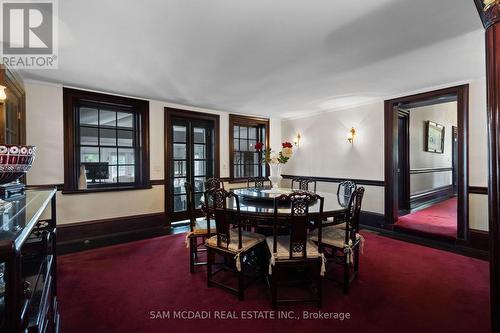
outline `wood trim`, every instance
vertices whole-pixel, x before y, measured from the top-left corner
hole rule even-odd
[[[491,322],[491,328],[492,332],[500,332],[500,138],[500,23],[500,4],[496,1],[486,12],[479,10],[480,16],[486,29],[486,70],[487,104],[488,142],[488,150],[489,174],[488,180],[489,194],[488,192],[489,234],[490,284]]]
[[[451,167],[444,167],[442,168],[424,168],[414,169],[410,169],[410,174],[422,174],[429,173],[448,172],[453,171],[453,168]]]
[[[281,176],[285,179],[302,178],[307,178],[319,182],[335,183],[339,183],[343,181],[352,181],[359,185],[372,186],[382,187],[385,185],[384,181],[376,180],[368,180],[362,179],[346,178],[324,177],[309,176],[293,175],[283,175]]]
[[[64,137],[64,189],[68,194],[76,191],[83,192],[78,190],[78,169],[76,166],[78,158],[76,154],[76,142],[75,138],[76,134],[77,119],[75,119],[75,106],[78,101],[84,99],[103,103],[120,104],[134,107],[140,115],[142,123],[139,125],[142,145],[141,153],[136,164],[139,168],[139,177],[136,181],[135,187],[139,188],[150,186],[150,166],[149,157],[150,153],[149,142],[149,101],[88,91],[80,90],[69,88],[63,88],[63,115]],[[110,189],[111,191],[120,186],[115,184]],[[105,187],[99,189],[99,191],[105,191]],[[125,186],[130,188],[130,185]],[[89,192],[94,192],[90,189]]]
[[[385,184],[385,211],[386,221],[390,224],[395,223],[398,219],[399,214],[398,199],[396,190],[397,172],[397,149],[398,139],[397,116],[398,118],[397,106],[405,103],[416,102],[447,95],[454,94],[457,96],[458,126],[459,131],[458,136],[458,210],[458,227],[457,238],[463,240],[467,240],[469,235],[468,216],[469,218],[468,195],[468,111],[469,106],[468,99],[468,92],[469,86],[466,84],[408,96],[406,96],[385,101],[384,112],[384,126]]]
[[[489,236],[489,232],[480,230],[470,229],[469,232],[469,242],[467,245],[473,248],[478,249],[484,251],[488,251]]]
[[[236,181],[239,179],[246,181],[246,178],[234,178],[234,133],[233,126],[239,124],[245,126],[256,126],[261,125],[265,126],[266,132],[266,142],[264,143],[267,148],[270,144],[270,120],[267,118],[263,118],[230,114],[229,117],[229,166],[230,170],[229,170],[231,181]],[[269,174],[269,167],[266,165],[267,174]]]
[[[166,234],[165,223],[165,215],[162,213],[152,213],[139,215],[89,221],[58,225],[57,228],[57,239],[59,254],[78,251],[123,242]]]
[[[469,194],[477,194],[488,195],[488,187],[470,186],[469,187]]]
[[[418,193],[410,196],[410,205],[411,209],[412,209],[433,203],[438,201],[447,199],[453,197],[453,185],[449,185]]]
[[[161,180],[150,180],[150,184],[153,186],[161,185],[165,185],[166,183],[167,182],[163,179],[159,179]]]
[[[164,110],[164,167],[165,171],[163,183],[165,186],[164,206],[165,212],[169,224],[172,219],[171,188],[169,179],[172,172],[171,163],[173,153],[170,147],[170,139],[172,136],[172,131],[171,127],[173,117],[185,118],[192,120],[205,120],[214,122],[214,176],[219,179],[220,173],[220,116],[216,114],[198,112],[180,109],[165,107]]]

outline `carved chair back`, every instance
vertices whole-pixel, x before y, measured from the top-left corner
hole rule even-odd
[[[209,214],[207,214],[207,224],[210,224],[210,220],[213,216],[215,223],[217,242],[217,246],[223,248],[227,249],[231,241],[231,237],[230,232],[233,226],[236,225],[238,230],[238,248],[241,249],[242,245],[242,239],[240,219],[240,209],[239,196],[232,192],[227,191],[222,188],[218,188],[210,191],[209,190],[205,191],[205,201],[209,209]],[[234,200],[234,206],[236,207],[236,211],[231,210],[226,207],[230,199]]]
[[[362,202],[365,190],[364,187],[358,187],[351,195],[345,217],[346,223],[346,236],[345,240],[346,244],[349,244],[349,241],[356,242],[356,234],[359,233],[359,224]]]
[[[193,186],[190,182],[186,182],[184,183],[186,194],[187,212],[189,217],[190,223],[190,231],[193,232],[195,227],[196,219],[195,201],[194,194]]]
[[[344,181],[340,183],[339,184],[337,190],[337,196],[339,203],[343,206],[348,204],[351,196],[353,192],[357,189],[357,184],[352,181]]]
[[[224,189],[224,185],[219,178],[210,178],[205,181],[205,191],[208,191],[221,188]]]
[[[310,191],[309,186],[311,183],[313,186],[313,192],[316,192],[316,181],[309,178],[305,178],[300,177],[292,179],[292,183],[291,186],[292,190],[295,189],[295,184],[297,184],[297,189],[303,191]]]
[[[276,253],[277,247],[278,227],[285,225],[289,227],[290,235],[289,259],[297,258],[298,255],[303,258],[307,258],[307,253],[308,229],[310,220],[309,215],[309,207],[317,201],[319,201],[319,219],[322,220],[324,198],[316,194],[308,192],[296,192],[289,194],[284,194],[279,196],[274,199],[274,214],[273,237],[273,253]],[[290,213],[285,217],[279,217],[279,208],[285,203],[289,203],[290,207]],[[318,236],[321,243],[321,229]]]
[[[266,178],[262,177],[252,177],[247,179],[247,188],[253,187],[254,188],[261,188],[265,187],[265,184],[268,180]]]

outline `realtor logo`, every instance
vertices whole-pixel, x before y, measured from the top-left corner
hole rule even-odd
[[[40,69],[57,68],[57,4],[56,0],[29,1],[21,0],[0,0],[0,16],[2,20],[1,29],[1,49],[2,63],[11,68],[34,69]]]

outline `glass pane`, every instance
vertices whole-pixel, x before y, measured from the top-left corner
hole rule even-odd
[[[174,205],[173,203],[174,208],[174,212],[184,211],[188,208],[187,207],[186,195],[179,195],[173,197]]]
[[[99,181],[102,183],[117,183],[118,178],[117,180],[118,171],[117,166],[108,166],[107,168],[108,172],[106,175],[102,174],[99,175],[101,180]],[[105,166],[102,166],[101,170],[105,170]]]
[[[135,180],[135,167],[133,166],[118,166],[118,182],[123,183],[133,183]]]
[[[242,154],[238,152],[235,152],[234,155],[234,164],[239,164],[243,161],[241,161],[241,156]]]
[[[118,112],[117,115],[118,127],[129,128],[133,129],[133,115],[132,113]]]
[[[133,139],[134,133],[133,131],[123,130],[119,130],[117,131],[118,141],[118,145],[121,146],[133,146]]]
[[[234,139],[234,143],[233,141],[234,147],[232,148],[236,151],[239,151],[240,150],[239,143],[240,142],[239,139]]]
[[[248,142],[248,150],[251,151],[255,151],[255,145],[257,142],[258,141],[254,140],[249,139]]]
[[[101,181],[102,180],[109,182],[113,179],[110,176],[110,170],[112,172],[111,173],[116,170],[115,169],[111,170],[109,166],[97,163],[86,163],[85,166],[87,178],[87,182],[90,183],[97,183]]]
[[[239,126],[234,126],[233,131],[234,131],[233,134],[233,138],[239,138]]]
[[[116,165],[118,161],[117,156],[117,149],[115,148],[100,148],[100,161],[101,163],[114,164]]]
[[[83,145],[98,145],[98,130],[97,128],[85,127],[80,127],[80,144]]]
[[[99,149],[96,147],[81,147],[80,150],[80,163],[91,162],[95,163],[99,162]]]
[[[186,142],[186,127],[184,126],[173,126],[173,141],[176,142]]]
[[[247,138],[247,136],[248,128],[246,127],[240,126],[240,138]]]
[[[201,160],[199,161],[194,161],[194,176],[202,176],[206,175],[205,161],[201,161]]]
[[[118,151],[118,164],[134,164],[135,162],[135,150],[132,148],[119,148]]]
[[[186,181],[186,178],[174,178],[173,181],[173,193],[176,194],[185,193],[185,189],[184,185]]]
[[[206,130],[203,128],[196,128],[196,126],[193,130],[194,139],[194,143],[205,143],[206,141]]]
[[[174,144],[173,147],[173,158],[176,159],[186,159],[186,144]]]
[[[253,174],[254,176],[258,176],[259,170],[259,165],[255,164],[257,165],[254,165],[254,169]]]
[[[204,177],[195,177],[194,182],[194,191],[197,192],[203,192],[205,187],[204,188],[204,184],[206,180],[206,178]]]
[[[196,208],[200,208],[201,206],[201,199],[203,195],[203,193],[195,193],[195,206]]]
[[[194,158],[197,159],[204,159],[206,158],[205,153],[205,145],[201,144],[194,144]]]
[[[248,141],[245,139],[240,139],[240,151],[248,151]]]
[[[251,128],[249,128],[248,133],[248,138],[253,139],[257,139],[257,132],[259,130],[255,127]]]
[[[185,161],[175,161],[173,162],[174,166],[174,176],[176,177],[185,176],[183,177],[187,176],[187,165]]]
[[[105,129],[101,128],[100,131],[100,145],[107,145],[116,146],[116,130],[114,129]]]
[[[100,126],[112,127],[116,127],[116,122],[117,112],[113,111],[100,110],[100,114],[99,123]]]
[[[81,107],[79,108],[80,118],[80,124],[83,125],[98,125],[98,110],[95,108]]]

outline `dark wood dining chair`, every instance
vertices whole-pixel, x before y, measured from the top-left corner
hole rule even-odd
[[[352,181],[344,181],[339,183],[337,190],[337,197],[338,203],[342,206],[348,206],[352,194],[357,188],[357,184]],[[336,227],[345,229],[345,212],[342,212],[330,218],[329,217],[329,222],[334,222]]]
[[[205,191],[208,191],[221,188],[224,189],[224,185],[222,181],[218,178],[210,178],[205,181]]]
[[[210,226],[210,219],[212,215],[215,221],[215,235],[211,237],[206,241],[207,251],[207,284],[210,288],[213,284],[236,294],[240,300],[244,300],[244,291],[247,286],[245,271],[246,266],[251,262],[249,254],[253,251],[260,245],[264,245],[265,237],[262,235],[243,230],[240,220],[240,206],[238,196],[232,192],[229,192],[223,189],[216,189],[215,191],[205,191],[205,202],[209,203],[209,207],[210,213],[207,218]],[[238,282],[237,289],[214,279],[215,275],[223,271],[228,271],[235,272],[238,277]],[[224,257],[224,263],[222,268],[214,272],[212,269],[215,263],[215,255],[217,254]],[[236,207],[236,211],[227,208],[228,200],[234,200],[234,207]]]
[[[206,250],[204,243],[209,234],[213,234],[214,228],[210,228],[209,220],[205,219],[197,219],[198,215],[196,212],[194,191],[191,183],[187,182],[184,184],[185,188],[187,200],[187,212],[189,216],[190,225],[190,230],[186,236],[186,242],[189,249],[189,265],[191,273],[195,273],[195,267],[205,265],[208,263],[200,261],[198,257],[199,252],[205,252]]]
[[[349,292],[350,284],[357,276],[359,269],[360,252],[364,243],[364,238],[359,233],[359,224],[362,201],[365,190],[363,187],[358,187],[352,194],[349,201],[345,216],[345,229],[338,228],[332,222],[324,221],[319,228],[313,231],[310,239],[319,244],[320,249],[324,251],[328,263],[334,263],[341,264],[344,270],[343,279],[343,289],[346,294]]]
[[[310,191],[310,184],[314,185],[313,186],[312,192],[316,192],[316,188],[317,184],[315,180],[308,178],[300,177],[296,177],[298,178],[293,178],[291,184],[291,189],[294,190],[299,189],[297,190],[306,191]]]
[[[263,188],[266,186],[266,182],[270,182],[267,178],[263,177],[251,177],[247,179],[247,188]]]
[[[271,290],[271,297],[272,307],[276,308],[280,303],[301,302],[316,302],[319,308],[322,304],[322,277],[324,273],[324,258],[319,249],[318,244],[311,241],[308,236],[309,212],[309,206],[319,200],[319,216],[320,220],[323,212],[324,199],[318,195],[307,192],[295,192],[290,194],[284,194],[274,199],[274,229],[273,236],[267,237],[266,241],[270,254],[269,273],[268,277]],[[312,284],[315,291],[310,298],[296,298],[278,299],[278,290],[281,285],[289,285],[291,276],[299,284]],[[284,203],[290,205],[290,212],[287,216],[279,215],[279,209]],[[289,227],[289,235],[280,235],[278,231],[281,226]],[[321,233],[318,238],[321,239]]]

